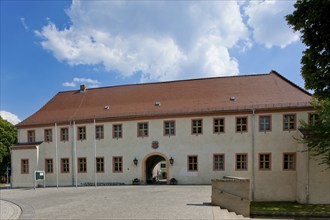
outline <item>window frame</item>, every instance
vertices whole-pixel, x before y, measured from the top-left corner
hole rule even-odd
[[[104,125],[95,125],[95,139],[99,140],[104,139]],[[100,128],[101,128],[101,131],[97,129]]]
[[[308,124],[311,125],[315,125],[315,121],[318,119],[319,115],[317,113],[313,112],[309,113],[308,114]]]
[[[236,153],[235,156],[235,170],[238,171],[248,171],[248,153]],[[246,162],[245,168],[238,168],[238,156],[245,156],[246,158],[245,164]],[[241,163],[241,167],[242,165],[244,161],[240,162]]]
[[[114,139],[118,139],[123,138],[123,128],[122,124],[113,124],[112,127],[112,138]],[[114,128],[116,127],[119,127],[120,129],[120,131],[118,131]],[[118,136],[116,135],[121,134]]]
[[[52,162],[54,162],[52,158],[45,158],[45,173],[54,173],[54,163]],[[51,165],[50,167],[49,165],[49,161],[51,161]],[[51,171],[49,171],[49,168],[51,167]]]
[[[62,127],[64,128],[60,128],[60,141],[63,142],[69,141],[69,128],[67,127]],[[62,133],[65,131],[67,131],[67,133]],[[62,138],[65,137],[66,137],[66,139]]]
[[[44,129],[44,142],[45,142],[49,143],[53,141],[53,135],[52,128],[46,128],[48,129]],[[50,132],[50,134],[47,133]]]
[[[30,169],[29,163],[29,159],[27,158],[22,158],[21,161],[21,174],[29,174],[29,167]]]
[[[264,133],[268,132],[271,132],[272,130],[272,115],[261,115],[260,114],[258,123],[259,125],[259,132],[266,132]],[[267,118],[265,117],[269,117],[269,129],[266,129],[262,130],[261,128],[261,124],[263,124],[264,128],[266,128],[267,123],[264,121],[262,122],[264,123],[261,123],[260,119],[263,118]]]
[[[235,123],[235,129],[236,133],[247,133],[248,131],[248,116],[236,116]],[[246,119],[246,124],[240,123],[239,125],[238,122],[240,120],[242,119]],[[244,130],[243,131],[243,127],[245,124],[246,129]],[[239,126],[241,130],[238,130],[238,126]]]
[[[297,159],[296,152],[284,152],[283,155],[282,165],[283,167],[282,166],[283,171],[296,171],[297,161]],[[293,166],[294,166],[293,168],[289,168],[289,164],[288,164],[288,168],[285,168],[285,163],[287,162],[289,163],[291,161],[285,161],[285,155],[289,155],[293,156],[294,161],[293,162]]]
[[[104,173],[104,157],[96,157],[95,160],[95,167],[96,173]],[[103,169],[98,169],[98,164],[100,164],[100,168],[101,168]],[[98,159],[102,159],[102,161],[97,161]]]
[[[68,158],[61,158],[61,173],[65,174],[70,173],[70,159]],[[64,160],[67,160],[67,169],[65,169],[64,162]]]
[[[215,153],[217,154],[213,154],[213,171],[224,171],[225,169],[225,154],[223,153]],[[215,162],[216,156],[222,156],[222,168],[219,168],[220,163],[218,161],[218,168],[216,168],[215,164],[216,164]]]
[[[138,122],[137,125],[137,137],[141,138],[148,137],[149,135],[149,123],[147,122]],[[140,129],[140,125],[147,125],[147,128],[144,128]],[[144,135],[140,135],[140,130],[144,132],[142,132],[143,134]],[[145,131],[147,131],[147,133],[145,136]]]
[[[190,172],[198,172],[198,167],[199,169],[198,164],[198,155],[188,155],[187,158],[187,171]],[[196,161],[192,161],[192,162],[191,164],[189,159],[191,158],[196,158]],[[190,165],[193,165],[193,169],[190,169]],[[194,168],[195,166],[196,164],[196,169]]]
[[[27,130],[27,141],[28,143],[32,143],[36,142],[36,131],[34,130]]]
[[[199,119],[191,119],[191,134],[194,135],[199,136],[197,135],[202,135],[203,133],[203,119],[201,118],[197,118]],[[194,121],[200,121],[200,125],[198,125],[194,126]],[[194,132],[194,128],[197,129],[197,131],[195,134]],[[199,126],[201,131],[199,133],[198,131],[198,127],[199,129]]]
[[[112,164],[113,166],[112,165],[113,170],[112,168],[113,173],[123,173],[123,157],[121,156],[113,156],[112,159]],[[119,168],[121,168],[117,170],[116,167],[116,160],[119,159]]]
[[[259,164],[258,162],[258,167],[260,171],[271,171],[272,169],[272,153],[268,152],[262,152],[264,153],[259,153],[258,160]],[[262,160],[261,156],[263,156],[267,155],[269,156],[269,162],[268,160],[269,166],[269,168],[265,168],[265,163],[268,161]],[[263,166],[263,167],[261,166],[262,164]]]
[[[82,141],[87,139],[87,131],[86,126],[78,126],[77,129],[77,140]],[[79,130],[81,129],[84,129],[84,131]]]
[[[166,120],[164,121],[163,122],[163,136],[175,136],[176,134],[176,121],[174,120]],[[173,123],[173,127],[169,126],[169,128],[166,127],[166,123]],[[166,132],[167,128],[169,130],[169,133],[167,135]],[[173,133],[170,132],[172,129],[173,131]]]
[[[213,132],[214,134],[218,134],[225,133],[225,118],[223,117],[216,117],[218,118],[213,118]],[[216,127],[215,122],[219,120],[222,120],[223,122],[223,126],[222,124],[223,131],[220,131],[216,132],[215,129],[217,126],[220,130],[221,126],[219,125],[218,124]]]
[[[283,131],[292,131],[296,130],[296,123],[297,125],[296,120],[296,113],[285,113],[287,114],[283,114]],[[293,128],[290,128],[290,124],[292,123],[288,122],[288,128],[285,128],[285,124],[286,122],[285,120],[286,116],[292,116],[294,117],[293,122]]]
[[[77,160],[77,169],[78,167],[77,172],[80,173],[87,173],[87,158],[85,157],[78,157]]]

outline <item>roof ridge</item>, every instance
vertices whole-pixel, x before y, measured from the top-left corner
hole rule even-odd
[[[131,86],[135,86],[150,85],[159,84],[176,83],[192,81],[196,81],[207,80],[216,79],[229,78],[248,77],[261,76],[270,75],[272,72],[269,73],[253,74],[240,75],[226,76],[207,77],[203,78],[199,78],[183,79],[166,81],[158,82],[152,82],[140,83],[136,83],[117,85],[108,86],[92,88],[86,88],[89,90],[93,90],[111,88],[122,87]],[[75,92],[78,90],[69,90],[67,91],[61,91],[57,93]]]
[[[281,74],[274,70],[270,70],[272,71],[268,74],[274,74],[278,76],[279,77],[293,86],[306,94],[310,96],[312,96],[312,94],[308,92],[308,91],[303,88],[302,88],[296,84],[285,77]]]

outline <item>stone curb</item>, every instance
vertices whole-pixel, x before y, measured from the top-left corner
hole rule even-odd
[[[1,209],[0,212],[0,219],[3,220],[15,220],[19,218],[22,212],[21,208],[17,205],[9,201],[5,200],[0,200]]]

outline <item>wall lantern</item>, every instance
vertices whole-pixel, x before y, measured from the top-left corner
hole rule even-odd
[[[137,167],[138,161],[138,159],[136,158],[134,158],[133,162]]]
[[[175,160],[171,157],[169,160],[170,164],[173,165],[174,161]]]

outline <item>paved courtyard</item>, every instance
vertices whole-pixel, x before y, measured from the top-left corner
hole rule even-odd
[[[12,202],[21,207],[22,211],[21,219],[215,219],[214,207],[208,205],[211,201],[211,186],[187,186],[152,185],[148,186],[117,186],[85,187],[39,188],[35,189],[19,189],[1,190],[1,199]]]

